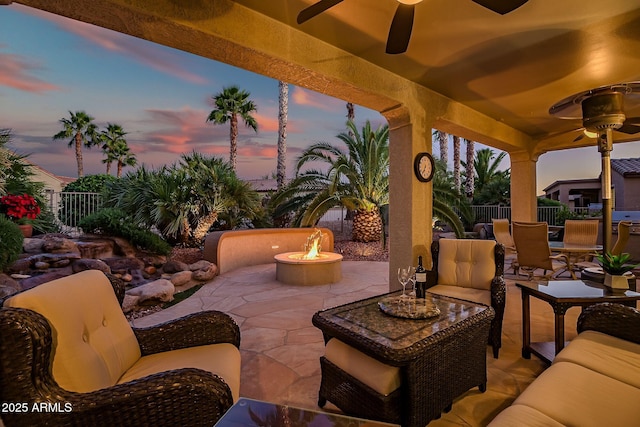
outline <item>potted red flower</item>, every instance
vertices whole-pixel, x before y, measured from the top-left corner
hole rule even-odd
[[[21,195],[7,195],[0,198],[0,209],[7,217],[19,225],[25,237],[30,237],[32,233],[32,227],[29,221],[35,219],[39,215],[41,211],[35,199],[26,193]]]

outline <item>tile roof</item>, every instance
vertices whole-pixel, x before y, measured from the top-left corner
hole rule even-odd
[[[612,169],[624,176],[633,175],[640,175],[640,158],[626,158],[622,159],[611,159],[611,165]]]

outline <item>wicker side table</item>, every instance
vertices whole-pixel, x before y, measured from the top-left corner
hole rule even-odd
[[[380,311],[377,302],[388,294],[317,312],[313,317],[313,324],[322,330],[326,342],[332,338],[337,338],[352,347],[388,365],[400,367],[401,386],[388,396],[381,395],[325,358],[321,357],[322,378],[319,394],[319,405],[323,406],[328,400],[349,415],[395,423],[411,427],[423,427],[446,410],[450,409],[454,399],[473,387],[479,387],[481,391],[486,391],[486,344],[494,312],[492,308],[483,305],[448,297],[427,294],[441,311],[440,316],[430,319],[404,319],[388,316]]]

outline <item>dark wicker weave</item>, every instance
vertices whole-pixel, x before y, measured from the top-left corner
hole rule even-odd
[[[495,276],[491,283],[491,305],[495,312],[495,316],[492,322],[488,342],[493,348],[493,357],[498,359],[501,346],[502,326],[506,301],[506,284],[504,278],[504,263],[505,249],[502,244],[497,243],[494,250],[495,260]],[[438,241],[433,241],[431,248],[433,266],[432,275],[427,286],[429,287],[437,284],[439,245]]]
[[[187,368],[157,373],[141,379],[88,393],[70,392],[59,387],[52,376],[51,367],[52,339],[51,329],[46,319],[34,311],[17,308],[1,308],[0,313],[0,402],[26,403],[29,409],[25,413],[5,412],[1,414],[2,421],[7,426],[212,426],[233,403],[231,392],[228,386],[220,377],[199,369]],[[238,347],[240,340],[239,328],[232,318],[221,312],[202,312],[150,328],[134,329],[144,355],[181,348],[218,343],[230,343]],[[48,402],[55,408],[57,403],[59,411],[55,413],[32,411],[32,405],[37,402]],[[72,408],[71,412],[65,412],[65,408]]]
[[[443,411],[450,409],[454,399],[476,385],[482,391],[486,391],[486,339],[494,313],[492,308],[441,296],[443,312],[438,320],[407,320],[388,317],[377,308],[379,296],[315,313],[312,323],[322,331],[326,342],[333,337],[386,364],[401,367],[401,387],[388,396],[381,395],[329,361],[325,357],[321,357],[322,376],[318,404],[322,407],[328,400],[349,415],[399,424],[411,427],[423,427],[433,419],[438,418]],[[375,317],[374,322],[415,322],[420,327],[442,321],[443,326],[449,316],[445,308],[450,302],[478,310],[473,315],[443,327],[433,333],[424,336],[404,348],[394,348],[384,343],[385,339],[375,340],[376,328],[373,323],[360,329],[358,320],[344,322],[344,311],[353,308],[355,312],[365,307],[369,310],[367,315]],[[365,336],[366,330],[373,333],[372,337]]]
[[[640,344],[640,311],[632,307],[620,304],[612,303],[601,303],[584,308],[578,319],[577,327],[578,333],[588,330],[596,331],[635,343]]]

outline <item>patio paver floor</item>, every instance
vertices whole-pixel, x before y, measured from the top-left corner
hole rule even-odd
[[[285,285],[275,281],[275,264],[260,265],[236,270],[217,277],[186,300],[170,308],[133,321],[134,326],[148,326],[201,310],[215,309],[229,313],[239,324],[241,331],[242,374],[240,396],[308,408],[317,408],[317,393],[320,381],[319,359],[324,347],[321,331],[312,326],[311,317],[317,310],[388,292],[388,262],[343,261],[342,281],[335,284],[306,287]],[[503,344],[499,359],[492,358],[491,347],[487,346],[488,390],[481,394],[477,388],[470,390],[454,402],[452,411],[431,422],[428,427],[461,426],[484,426],[505,407],[544,369],[544,365],[534,356],[529,360],[521,359],[521,302],[520,293],[512,279],[507,279],[507,300],[503,330]],[[553,312],[547,304],[533,298],[531,302],[532,316],[532,334],[535,340],[551,341],[553,337]],[[580,308],[571,308],[566,315],[566,335],[569,340],[575,336],[575,324]],[[328,404],[325,410],[337,410]]]

